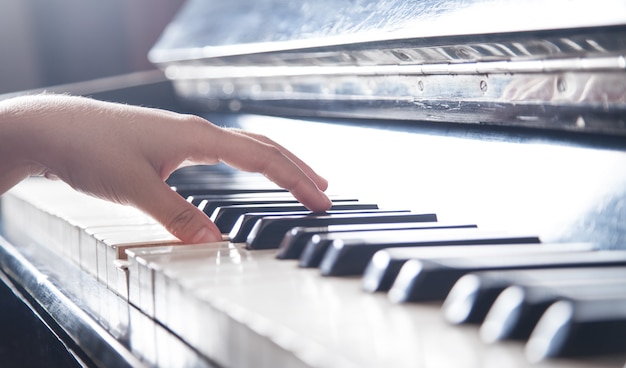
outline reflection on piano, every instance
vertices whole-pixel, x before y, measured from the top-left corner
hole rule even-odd
[[[222,242],[195,245],[183,244],[139,211],[78,194],[62,183],[33,178],[23,182],[2,198],[1,279],[45,323],[74,361],[87,366],[361,367],[507,366],[576,367],[622,367],[626,361],[626,125],[626,4],[611,0],[592,5],[585,1],[524,2],[474,1],[360,1],[327,3],[266,1],[256,3],[189,1],[151,52],[151,57],[166,73],[146,73],[78,86],[63,86],[62,91],[201,114],[216,123],[261,132],[284,144],[331,180],[332,210],[312,215],[264,178],[220,166],[183,168],[167,179],[172,188],[211,216],[225,235]]]

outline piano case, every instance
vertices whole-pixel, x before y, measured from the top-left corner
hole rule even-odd
[[[440,224],[476,224],[480,230],[537,236],[544,245],[580,251],[587,246],[619,259],[626,248],[626,2],[619,0],[567,0],[541,1],[463,0],[221,1],[188,0],[148,55],[158,70],[51,88],[46,90],[198,114],[218,124],[262,133],[287,146],[330,180],[330,192],[387,209],[436,214]],[[0,223],[0,291],[12,313],[31,317],[11,323],[13,353],[10,363],[56,366],[341,367],[537,366],[548,367],[621,367],[626,361],[626,351],[606,341],[624,341],[623,292],[610,293],[603,316],[613,322],[606,331],[576,319],[578,308],[596,312],[575,295],[558,299],[546,315],[541,333],[534,339],[485,343],[475,323],[457,327],[446,314],[444,301],[404,302],[399,291],[368,293],[360,277],[324,277],[317,268],[301,269],[297,260],[276,260],[274,250],[249,250],[245,244],[183,245],[141,229],[151,222],[131,208],[113,205],[74,192],[63,184],[32,177],[3,196]],[[216,180],[234,186],[276,190],[269,182],[220,166],[181,170],[168,180],[179,191],[208,189]],[[552,344],[540,341],[548,331],[559,337],[555,325],[569,327],[575,332]],[[411,259],[401,271],[407,276],[419,266],[451,263]],[[126,235],[107,238],[99,227],[120,226]],[[382,252],[376,259],[389,261],[396,252]],[[143,221],[141,225],[119,222],[126,218]],[[37,340],[25,328],[38,329]]]

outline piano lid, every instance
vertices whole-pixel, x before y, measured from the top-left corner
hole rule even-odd
[[[611,134],[626,134],[626,3],[622,0],[556,0],[547,2],[540,0],[346,0],[288,1],[284,0],[228,1],[189,0],[167,28],[149,54],[150,60],[161,67],[184,99],[206,110],[250,111],[297,115],[432,121],[525,126]]]

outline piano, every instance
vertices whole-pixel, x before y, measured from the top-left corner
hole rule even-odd
[[[619,0],[504,1],[500,0],[203,1],[188,0],[148,55],[159,69],[46,89],[200,115],[215,123],[262,133],[288,147],[328,179],[335,207],[326,214],[309,214],[263,177],[218,165],[180,169],[167,180],[172,188],[212,216],[231,216],[222,242],[193,245],[181,243],[140,211],[76,193],[63,183],[34,177],[23,181],[0,199],[0,294],[4,315],[0,355],[9,366],[180,367],[624,367],[626,360],[626,2]],[[239,241],[233,241],[246,218],[250,225]]]

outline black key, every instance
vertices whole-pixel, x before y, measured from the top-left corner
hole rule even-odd
[[[480,335],[483,341],[490,343],[508,339],[519,340],[524,340],[528,339],[533,329],[548,307],[560,300],[585,299],[608,299],[618,297],[626,298],[626,267],[623,267],[621,279],[594,279],[592,273],[584,271],[580,272],[589,276],[587,280],[579,280],[566,283],[547,285],[516,285],[508,287],[498,296],[480,328]]]
[[[616,251],[589,251],[540,254],[529,256],[491,256],[480,259],[472,258],[456,258],[433,260],[408,260],[402,268],[388,294],[390,300],[397,302],[443,301],[452,287],[463,275],[474,272],[493,270],[522,269],[533,269],[614,266],[626,265],[626,251]]]
[[[237,184],[249,184],[261,185],[264,187],[276,187],[276,184],[267,179],[264,175],[257,173],[243,172],[223,164],[217,165],[196,165],[180,168],[173,172],[167,179],[167,183],[171,185],[176,185],[192,183],[201,183],[212,184],[214,183],[236,185]]]
[[[299,259],[307,244],[314,235],[333,233],[360,232],[367,232],[384,230],[387,231],[413,229],[455,228],[462,227],[471,227],[475,229],[476,225],[443,224],[436,222],[400,222],[396,223],[366,224],[340,225],[334,225],[322,227],[297,227],[290,230],[282,240],[277,253],[276,257],[280,259]]]
[[[286,191],[274,192],[265,192],[261,191],[257,192],[251,191],[249,192],[238,192],[210,194],[193,194],[186,197],[187,201],[204,210],[208,215],[212,215],[216,208],[223,202],[224,206],[237,205],[268,204],[300,204],[291,193]],[[358,199],[329,195],[330,199],[334,201],[351,202],[358,202]]]
[[[196,184],[184,184],[171,186],[172,190],[173,190],[183,197],[186,198],[194,196],[199,196],[218,195],[222,196],[236,194],[254,194],[258,196],[270,195],[276,193],[286,195],[290,193],[286,190],[281,188],[263,188],[258,186],[246,185],[232,185],[228,183],[221,184],[217,183],[209,185],[200,183]]]
[[[250,233],[246,242],[248,249],[268,249],[277,248],[285,235],[293,228],[298,227],[316,227],[345,224],[386,223],[409,222],[428,222],[437,221],[436,214],[418,214],[407,212],[387,211],[379,211],[368,213],[342,213],[320,214],[278,217],[265,217],[259,220],[254,226]]]
[[[343,237],[332,241],[329,246],[320,265],[321,275],[332,276],[362,275],[375,252],[386,248],[401,247],[439,246],[456,245],[480,245],[510,243],[540,243],[539,238],[535,236],[521,235],[508,235],[500,233],[487,232],[476,229],[463,229],[429,230],[410,230],[396,231],[385,236],[376,235],[360,239],[356,237]]]
[[[369,263],[363,275],[363,289],[368,292],[387,291],[392,285],[403,264],[410,259],[424,259],[448,257],[481,257],[493,255],[525,254],[532,253],[592,250],[593,244],[543,244],[531,243],[527,244],[511,243],[501,243],[503,244],[486,245],[462,246],[391,248],[382,250],[377,252]]]
[[[609,278],[624,277],[619,274],[626,274],[626,269],[619,267],[588,267],[586,268],[559,268],[524,270],[489,271],[472,273],[460,278],[451,289],[442,306],[443,314],[449,322],[456,324],[475,324],[482,323],[494,302],[503,290],[510,286],[517,285],[539,285],[566,284],[588,280],[600,280]],[[581,251],[580,247],[568,247],[568,251]]]
[[[261,204],[239,205],[233,205],[221,207],[217,207],[209,218],[215,223],[222,233],[229,233],[240,216],[246,213],[259,212],[269,213],[270,212],[279,212],[310,211],[305,207],[298,203],[293,203],[289,204]],[[360,203],[355,201],[347,202],[334,202],[329,211],[340,210],[363,210],[378,209],[377,204]]]
[[[547,358],[583,356],[606,354],[621,354],[626,353],[626,298],[622,297],[607,299],[592,299],[562,300],[555,303],[548,308],[535,327],[525,347],[526,355],[531,362],[538,362]]]
[[[294,216],[311,218],[322,215],[335,215],[344,214],[348,215],[361,214],[379,214],[402,213],[408,213],[411,211],[405,210],[401,211],[369,210],[343,210],[339,211],[329,211],[322,213],[313,213],[309,211],[277,212],[247,213],[239,217],[229,234],[230,241],[235,243],[246,242],[257,222],[262,219],[267,218],[277,218],[281,217],[290,218]],[[278,244],[273,247],[277,248]],[[287,232],[292,228],[288,228]],[[279,242],[283,239],[281,238]],[[293,226],[297,227],[298,225]]]
[[[222,164],[218,165],[196,165],[179,168],[170,175],[167,180],[167,184],[174,185],[192,183],[222,183],[224,182],[234,184],[261,184],[265,187],[276,186],[276,184],[267,179],[264,175],[257,173],[246,172],[234,169],[232,167]]]
[[[218,206],[219,207],[234,205],[261,204],[295,204],[300,203],[289,193],[265,193],[261,194],[257,193],[237,193],[239,194],[221,195],[212,195],[192,196],[186,199],[210,216]]]
[[[406,233],[406,231],[427,230],[442,230],[455,228],[474,229],[477,227],[473,225],[461,225],[455,226],[447,225],[432,227],[433,223],[423,223],[427,228],[420,229],[416,228],[395,229],[390,231],[401,231],[400,237],[387,233],[388,229],[383,229],[367,232],[355,232],[335,233],[319,234],[319,236],[314,236],[310,239],[301,253],[299,266],[303,268],[315,268],[319,267],[329,248],[336,239],[350,239],[359,242],[366,239],[373,239],[380,242],[385,241],[393,241],[395,242],[408,240],[412,242],[416,239],[412,232]],[[423,233],[428,235],[428,232]]]
[[[212,195],[192,196],[186,199],[189,201],[210,216],[211,216],[218,207],[238,205],[267,204],[300,204],[290,193],[276,192],[278,193],[239,193],[227,195]],[[345,197],[329,196],[333,202],[358,202],[358,199]]]
[[[178,170],[171,174],[167,182],[175,191],[185,198],[192,195],[215,194],[224,195],[238,193],[270,193],[279,192],[288,193],[285,189],[280,188],[275,184],[262,175],[254,173],[245,173],[228,168],[220,165],[214,166],[206,166],[200,165],[187,167]]]

